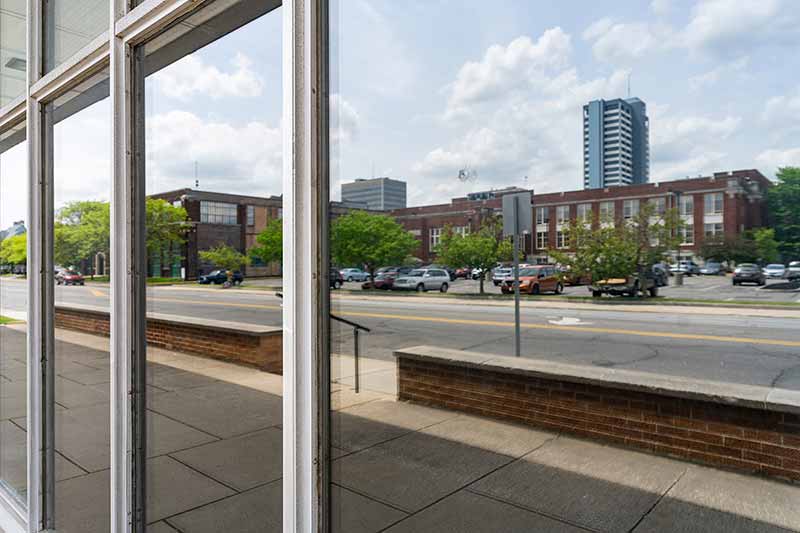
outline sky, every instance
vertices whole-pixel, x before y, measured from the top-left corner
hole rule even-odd
[[[441,203],[468,192],[508,186],[526,186],[541,192],[579,189],[582,184],[582,106],[592,99],[626,97],[629,79],[632,95],[646,101],[651,127],[651,181],[660,181],[741,168],[757,168],[771,178],[779,165],[800,164],[800,57],[800,12],[791,0],[667,0],[610,2],[507,0],[492,2],[465,0],[340,0],[334,3],[332,26],[331,88],[332,198],[338,200],[340,182],[375,176],[388,176],[408,181],[409,205]],[[195,186],[195,168],[200,190],[266,195],[281,194],[281,13],[278,9],[147,78],[147,193]],[[110,117],[107,99],[56,126],[56,205],[79,199],[108,199],[110,192]],[[0,155],[0,226],[4,228],[25,215],[24,145]],[[472,169],[477,177],[464,183],[457,178],[460,168]]]

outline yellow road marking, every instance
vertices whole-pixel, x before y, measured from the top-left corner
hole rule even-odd
[[[800,341],[749,338],[696,334],[689,334],[666,332],[657,332],[610,328],[578,326],[564,326],[540,324],[527,324],[523,323],[520,327],[528,329],[550,330],[627,335],[649,337],[712,341],[732,343],[740,343],[800,347]],[[401,315],[354,312],[338,312],[345,316],[392,319],[412,321],[422,321],[452,324],[506,327],[513,327],[514,323],[510,322],[441,318],[443,317],[428,317]]]
[[[90,291],[93,296],[100,297],[105,297],[106,295],[106,293],[102,291],[96,289],[90,288]]]
[[[582,326],[564,326],[545,324],[535,324],[523,323],[520,327],[528,329],[548,330],[637,336],[644,337],[710,341],[730,343],[800,347],[800,341],[795,341],[775,339],[763,339],[712,335],[646,331],[625,329]],[[388,319],[449,324],[501,327],[514,327],[514,322],[463,319],[423,316],[418,316],[350,311],[343,311],[335,313],[343,316]],[[280,306],[200,300],[191,300],[160,298],[153,298],[148,301],[176,303],[279,310]]]

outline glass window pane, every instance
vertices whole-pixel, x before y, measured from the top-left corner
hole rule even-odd
[[[188,28],[195,30],[175,45],[154,49],[157,44],[170,41],[176,34],[171,30],[145,45],[145,148],[147,275],[147,477],[149,529],[169,531],[276,531],[280,529],[282,476],[281,299],[275,294],[281,288],[282,226],[278,217],[281,207],[281,38],[282,16],[280,10],[268,11],[266,2],[228,2],[233,6],[218,19],[209,19],[201,12],[175,27],[178,36]],[[197,50],[174,61],[187,42],[197,46]],[[163,58],[172,58],[174,62],[155,68]],[[256,3],[263,8],[251,22]]]
[[[109,530],[110,406],[109,302],[111,161],[108,138],[111,116],[107,87],[108,73],[103,71],[45,109],[46,123],[53,126],[50,132],[53,162],[53,188],[55,317],[54,378],[56,529],[68,533],[100,532]]]
[[[26,262],[28,192],[27,183],[27,144],[25,137],[24,124],[9,131],[0,133],[0,377],[0,475],[0,483],[25,506],[27,499],[27,418],[27,353],[26,344],[27,322],[27,291]]]
[[[796,5],[774,2],[769,9],[747,9],[742,2],[475,2],[375,2],[331,2],[330,171],[330,257],[331,457],[334,530],[410,532],[469,531],[797,531],[800,471],[797,408],[800,289],[800,155],[797,121],[797,36],[789,37],[783,24],[795,17]],[[407,207],[382,212],[347,202],[346,184],[383,176],[406,183]],[[498,221],[509,223],[503,195],[532,189],[533,226],[521,240],[522,277],[514,281],[507,266],[515,254]],[[427,273],[447,267],[449,279],[433,280]],[[454,230],[469,225],[468,236]]]
[[[16,97],[25,93],[26,75],[26,2],[22,0],[0,0],[0,109]]]
[[[45,20],[44,45],[44,70],[46,74],[72,56],[109,28],[110,9],[108,0],[43,0]]]

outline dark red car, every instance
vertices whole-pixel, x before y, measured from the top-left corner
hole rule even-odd
[[[460,278],[469,279],[471,276],[471,269],[469,268],[463,267],[465,268],[459,268],[455,270],[455,276],[456,278]]]
[[[400,274],[396,271],[385,271],[375,275],[375,278],[362,284],[362,289],[369,289],[373,288],[378,289],[389,290],[393,287],[394,281]]]
[[[75,271],[69,270],[64,270],[56,274],[56,283],[59,285],[84,285],[84,277],[79,273]]]

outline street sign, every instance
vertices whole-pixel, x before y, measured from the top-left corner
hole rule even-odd
[[[526,191],[521,193],[507,194],[502,197],[503,203],[503,232],[504,236],[508,236],[526,234],[532,234],[533,230],[533,218],[532,214],[533,210],[531,201],[532,195],[532,191]]]

